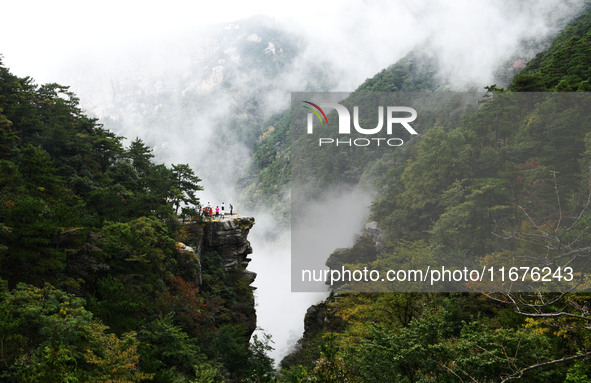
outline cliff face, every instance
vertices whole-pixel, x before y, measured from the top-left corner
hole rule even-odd
[[[228,288],[235,291],[233,309],[236,318],[242,318],[241,323],[245,324],[250,335],[256,328],[256,317],[254,297],[252,290],[256,288],[252,286],[257,274],[246,269],[251,259],[247,256],[253,252],[247,237],[254,224],[254,217],[241,217],[217,221],[192,222],[186,225],[188,237],[186,241],[189,245],[179,243],[179,253],[176,260],[181,265],[199,265],[195,268],[181,266],[187,277],[204,290],[208,288],[203,282],[207,277],[204,265],[215,261],[217,270],[222,269],[227,276],[226,281]]]
[[[327,333],[336,333],[341,332],[346,328],[346,323],[337,313],[335,307],[335,303],[339,298],[333,292],[325,300],[309,307],[305,315],[304,322],[304,333],[290,353],[284,357],[280,363],[281,369],[289,369],[292,365],[313,364],[320,356],[321,345],[325,343],[323,335]]]
[[[250,243],[247,239],[248,234],[254,223],[254,218],[250,217],[241,217],[239,218],[220,221],[210,221],[205,223],[204,229],[203,244],[205,249],[217,251],[222,259],[224,268],[228,269],[238,265],[246,268],[250,260],[247,256],[253,252]]]
[[[179,243],[179,250],[193,252],[200,260],[205,252],[210,251],[216,252],[222,259],[222,267],[227,271],[235,269],[239,269],[249,276],[253,282],[257,274],[247,271],[246,268],[251,259],[247,256],[253,252],[250,243],[247,239],[248,234],[254,223],[254,217],[239,217],[239,218],[217,221],[193,222],[186,225],[192,247],[187,246],[183,243]]]

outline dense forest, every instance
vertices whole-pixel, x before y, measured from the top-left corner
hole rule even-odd
[[[0,64],[0,180],[2,191],[0,200],[0,380],[8,382],[188,382],[243,381],[251,377],[264,376],[271,371],[271,360],[266,356],[267,340],[250,339],[253,329],[246,324],[254,309],[249,282],[241,273],[222,267],[220,256],[211,249],[200,259],[186,247],[194,247],[200,238],[178,219],[193,213],[188,207],[199,204],[200,180],[186,164],[165,165],[154,163],[152,151],[138,137],[125,146],[124,141],[81,112],[77,98],[64,86],[53,84],[38,86],[29,78],[18,78]]]
[[[380,153],[366,160],[363,167],[351,165],[364,157],[350,149],[345,156],[335,150],[321,160],[310,151],[303,158],[324,166],[307,166],[304,178],[320,183],[317,191],[344,180],[352,184],[369,177],[379,193],[371,208],[379,233],[361,232],[353,248],[335,250],[326,263],[331,269],[382,270],[451,263],[455,259],[492,263],[522,259],[588,267],[590,254],[591,130],[587,93],[591,79],[590,64],[591,12],[587,11],[568,26],[512,80],[506,89],[491,84],[476,106],[470,105],[460,112],[440,116],[422,127],[422,134],[395,153]],[[281,361],[281,381],[356,382],[503,382],[515,380],[537,382],[587,382],[591,380],[591,335],[589,331],[591,298],[587,293],[562,292],[450,293],[352,293],[373,288],[353,283],[333,285],[330,297],[309,309],[305,319],[305,333],[293,352]],[[407,91],[418,90],[440,91],[446,86],[435,75],[436,60],[415,52],[368,80],[355,92]],[[351,170],[346,178],[333,176],[334,168]],[[588,277],[579,281],[579,291],[589,291]],[[357,97],[354,92],[342,105]]]

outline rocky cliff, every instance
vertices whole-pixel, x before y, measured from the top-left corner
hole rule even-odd
[[[215,264],[215,274],[223,273],[226,287],[234,292],[232,296],[233,303],[232,308],[236,318],[242,318],[242,323],[246,325],[248,331],[251,335],[256,328],[256,317],[254,297],[252,291],[256,288],[252,286],[257,274],[246,269],[251,259],[247,257],[253,252],[247,237],[255,221],[253,217],[238,217],[229,219],[206,221],[194,221],[186,224],[186,237],[178,245],[179,252],[176,259],[186,277],[194,282],[202,290],[206,291],[208,287],[204,281],[208,279],[207,271],[212,272],[212,264]]]
[[[240,217],[232,219],[206,221],[202,222],[191,222],[186,225],[189,236],[189,240],[193,246],[189,246],[184,243],[179,243],[178,247],[181,252],[189,251],[194,254],[200,260],[204,253],[208,251],[216,252],[221,257],[223,268],[227,271],[238,268],[251,279],[251,284],[254,280],[257,274],[246,270],[246,268],[251,260],[248,255],[252,253],[252,249],[247,238],[249,231],[253,227],[255,219],[252,217]]]
[[[217,221],[212,221],[206,222],[204,228],[203,245],[206,250],[212,250],[217,252],[222,259],[223,267],[227,270],[237,267],[242,268],[245,274],[250,278],[252,283],[256,277],[256,273],[245,270],[251,259],[246,257],[253,252],[250,243],[247,239],[248,234],[254,223],[254,217],[239,217],[239,218]]]

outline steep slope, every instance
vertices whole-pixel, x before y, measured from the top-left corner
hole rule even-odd
[[[382,238],[377,240],[371,233],[361,236],[353,248],[338,250],[328,261],[332,267],[384,269],[402,265],[413,267],[436,259],[438,265],[462,254],[468,258],[485,257],[490,262],[507,255],[524,256],[533,261],[536,257],[549,256],[559,264],[573,252],[579,260],[589,260],[589,167],[591,163],[591,134],[589,110],[585,95],[570,94],[561,98],[531,95],[523,105],[496,125],[483,124],[493,116],[503,118],[503,109],[512,94],[492,85],[478,110],[466,110],[460,121],[446,121],[420,137],[405,158],[385,157],[378,161],[373,172],[380,197],[371,208]],[[590,303],[588,294],[511,294],[503,295],[402,293],[374,294],[343,293],[351,286],[339,285],[327,300],[309,309],[305,319],[305,333],[293,353],[282,361],[282,380],[287,381],[305,380],[366,382],[469,381],[583,382],[589,379],[591,350],[587,308]],[[590,13],[589,9],[559,34],[548,49],[531,61],[509,86],[512,92],[538,90],[586,90],[588,80]],[[379,89],[398,89],[401,79],[385,71],[365,85],[380,84]],[[563,244],[556,248],[551,242]]]
[[[556,38],[548,49],[540,53],[528,63],[521,73],[515,77],[510,89],[516,91],[542,91],[546,90],[563,91],[587,91],[591,90],[589,83],[591,76],[589,65],[591,54],[590,42],[591,16],[588,12],[584,12],[575,20]]]
[[[238,186],[243,189],[241,202],[251,207],[263,206],[283,217],[280,221],[284,223],[289,219],[291,167],[291,150],[292,142],[291,121],[291,112],[288,110],[277,115],[265,122],[263,132],[258,138],[250,164],[245,176],[239,181]],[[384,92],[402,90],[436,90],[442,83],[436,78],[437,68],[437,61],[428,54],[414,51],[396,63],[367,80],[358,88],[355,92]],[[330,183],[331,175],[329,170],[321,174],[310,174],[311,178],[320,179],[328,182],[320,186],[326,186]],[[357,183],[362,175],[363,168],[347,180],[352,184]],[[342,158],[349,163],[355,160],[354,157]],[[327,170],[322,167],[312,167],[320,171]],[[309,161],[314,162],[315,158],[310,156]]]
[[[291,111],[284,111],[265,121],[254,147],[252,157],[244,175],[238,183],[239,188],[242,189],[241,202],[249,207],[264,206],[284,217],[283,222],[287,221],[289,205],[292,156],[291,149],[294,144],[292,140]],[[350,96],[342,101],[343,105],[353,105],[356,99],[356,94],[362,94],[366,92],[406,92],[410,103],[414,93],[450,89],[449,80],[441,76],[439,60],[428,45],[413,50],[397,62],[363,82]],[[351,164],[359,161],[360,152],[350,150],[347,156],[339,156],[335,153],[334,157],[318,159],[315,154],[311,154],[307,163],[300,164],[302,168],[316,169],[315,173],[307,175],[308,179],[322,180],[324,184],[318,186],[318,190],[339,184],[342,180],[334,178],[337,173],[328,168],[328,164],[341,168],[351,169],[358,168],[347,177],[346,184],[355,185],[362,179],[371,178],[376,174],[372,173],[373,164],[384,152],[372,153],[373,159],[362,158],[363,166],[355,166]],[[508,82],[522,67],[509,64],[522,59],[516,56],[507,59],[506,63],[496,72],[500,82]],[[404,162],[415,142],[409,141],[394,154],[396,161]],[[425,132],[433,124],[425,124]],[[316,167],[314,162],[324,164]],[[380,167],[373,171],[381,171]]]

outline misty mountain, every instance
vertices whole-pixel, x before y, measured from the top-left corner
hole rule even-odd
[[[424,44],[425,49],[415,49],[397,62],[370,77],[357,88],[357,92],[371,91],[416,90],[476,89],[483,96],[485,92],[484,86],[495,84],[499,87],[520,90],[520,76],[514,79],[516,73],[533,73],[541,57],[554,57],[557,77],[567,78],[574,69],[583,81],[576,85],[585,84],[583,71],[587,66],[573,63],[585,62],[584,49],[585,22],[580,22],[589,16],[585,12],[576,21],[566,28],[568,32],[536,39],[522,39],[516,51],[505,51],[506,55],[495,58],[499,63],[493,71],[495,73],[493,82],[458,86],[457,80],[462,72],[450,76],[445,61],[429,43]],[[274,217],[284,224],[289,223],[292,192],[288,186],[292,179],[291,168],[292,151],[291,116],[288,110],[264,122],[265,132],[256,146],[250,165],[250,170],[238,185],[242,191],[243,203],[253,206],[264,206],[276,212]],[[373,182],[380,196],[371,208],[373,219],[394,230],[386,229],[385,234],[394,234],[402,230],[413,232],[411,228],[400,223],[392,202],[402,190],[393,180],[399,180],[407,161],[416,153],[415,142],[409,142],[393,155],[376,162],[374,166],[351,166],[354,156],[337,157],[350,172],[349,185],[366,184]],[[330,180],[334,178],[334,160],[311,158],[309,169],[316,171],[308,179],[323,183],[314,197],[321,201],[305,205],[305,210],[318,209],[316,214],[310,214],[310,226],[322,221],[327,225],[335,225],[335,221],[324,220],[320,217],[338,214],[329,210],[331,198],[322,199],[322,195],[330,195]],[[358,208],[361,199],[350,198],[346,204],[337,208],[345,211]],[[572,30],[577,31],[575,40],[569,44],[578,46],[575,57],[570,56],[573,51],[565,52],[565,43],[573,38]],[[274,326],[274,321],[263,316],[264,326]],[[337,219],[353,220],[352,215],[342,214]],[[330,251],[317,256],[325,260]],[[427,225],[414,231],[422,232]],[[274,305],[262,303],[262,308]],[[312,346],[304,352],[314,352]],[[339,186],[343,178],[337,178]],[[548,85],[544,90],[553,90]],[[472,72],[478,68],[469,68]],[[412,213],[407,217],[414,217]],[[408,222],[414,224],[412,219]]]
[[[334,41],[328,41],[330,29],[318,34],[315,28],[302,29],[260,16],[212,27],[199,27],[178,35],[173,40],[155,39],[121,47],[104,55],[88,55],[75,62],[65,64],[63,76],[84,102],[84,109],[102,120],[106,127],[126,137],[141,137],[153,147],[156,157],[165,162],[185,162],[191,164],[206,182],[205,198],[236,199],[239,194],[251,195],[258,190],[252,179],[258,173],[245,169],[261,137],[270,135],[269,127],[282,130],[269,120],[289,106],[289,93],[293,91],[322,91],[350,89],[359,85],[362,74],[372,74],[367,66],[375,61],[391,63],[412,51],[428,57],[437,64],[436,80],[455,87],[485,86],[492,83],[507,84],[511,75],[506,69],[516,70],[544,46],[581,4],[576,2],[554,6],[554,12],[546,14],[546,5],[528,6],[504,2],[481,10],[489,14],[484,25],[495,29],[500,36],[475,29],[473,35],[491,42],[490,49],[483,51],[477,39],[466,40],[464,45],[446,44],[444,37],[454,38],[466,28],[472,28],[469,23],[452,25],[433,22],[438,10],[421,3],[407,18],[418,26],[417,33],[400,40],[398,29],[391,37],[372,25],[363,25],[367,34],[384,40],[386,44],[370,49],[369,41],[348,32]],[[241,178],[250,179],[240,183],[240,188],[249,187],[249,192],[233,191],[236,180]],[[450,17],[462,17],[462,9],[441,10]],[[391,5],[399,13],[409,11],[399,5]],[[483,78],[493,82],[475,84]],[[357,57],[351,56],[351,49],[356,49]],[[281,185],[275,189],[284,194]],[[226,161],[214,161],[223,156]],[[488,57],[484,62],[477,57]],[[382,75],[391,73],[386,68]]]
[[[226,198],[230,198],[233,180],[227,180],[227,175],[240,173],[259,137],[264,131],[263,121],[277,109],[287,106],[288,98],[280,89],[294,82],[314,90],[327,90],[330,86],[330,66],[309,63],[304,71],[293,78],[295,61],[305,48],[304,39],[287,31],[270,19],[260,16],[201,31],[193,36],[183,36],[172,46],[159,46],[156,41],[149,51],[133,54],[121,61],[117,56],[103,66],[83,65],[70,69],[78,75],[73,87],[86,99],[85,106],[88,111],[100,117],[105,126],[128,137],[140,137],[153,147],[156,156],[166,162],[182,157],[193,166],[214,190],[224,189]],[[103,92],[94,92],[98,81]],[[286,75],[292,75],[291,79],[286,82]],[[146,60],[144,53],[152,58]]]
[[[284,111],[263,122],[264,132],[255,144],[249,170],[238,184],[242,192],[242,203],[252,207],[264,204],[277,210],[284,219],[284,224],[289,218],[287,208],[290,204],[289,183],[291,179],[291,134],[292,128],[290,111]],[[366,92],[428,92],[456,90],[475,91],[478,84],[470,84],[459,88],[450,78],[445,76],[440,58],[429,44],[414,49],[398,61],[367,79],[346,99],[342,100],[344,105],[351,104],[358,94]],[[356,170],[347,177],[347,185],[354,186],[366,175],[370,174],[372,166],[368,159],[364,159],[363,166],[351,166],[357,160],[356,151],[350,151],[347,156],[336,156],[330,161],[323,159],[321,166],[313,165],[315,158],[310,156],[307,168],[315,169],[316,173],[306,176],[310,179],[321,180],[317,195],[321,199],[323,190],[342,181],[337,178],[330,182],[336,174],[327,169],[328,165]],[[495,69],[496,76],[499,86],[507,86],[513,77],[525,67],[525,59],[532,56],[531,48],[535,43],[530,40],[521,43],[522,51],[516,51],[502,61],[502,65]],[[399,161],[404,161],[413,142],[398,151]],[[551,44],[549,40],[537,43],[538,47]],[[485,83],[480,90],[483,95],[484,85],[493,85]]]
[[[573,265],[577,270],[579,293],[565,286],[567,293],[547,292],[537,285],[516,293],[517,282],[499,292],[471,293],[462,292],[428,293],[424,286],[411,283],[401,290],[381,290],[378,284],[350,281],[333,285],[328,299],[308,308],[304,321],[305,334],[281,363],[283,381],[315,380],[365,382],[466,381],[583,382],[589,380],[591,351],[588,328],[590,235],[589,224],[591,133],[588,89],[591,27],[591,9],[587,9],[525,66],[507,86],[508,91],[491,85],[476,107],[466,107],[457,119],[449,112],[414,142],[404,154],[383,155],[370,170],[378,196],[371,207],[374,223],[359,234],[353,247],[335,250],[326,263],[332,270],[415,270],[423,265],[449,265],[458,260],[462,266],[478,260],[480,265],[501,262],[529,265]],[[400,70],[398,78],[387,70],[365,83],[402,88],[405,77],[420,85],[431,82],[429,74],[420,77]],[[473,291],[469,282],[462,291]],[[340,160],[336,154],[328,162]]]

